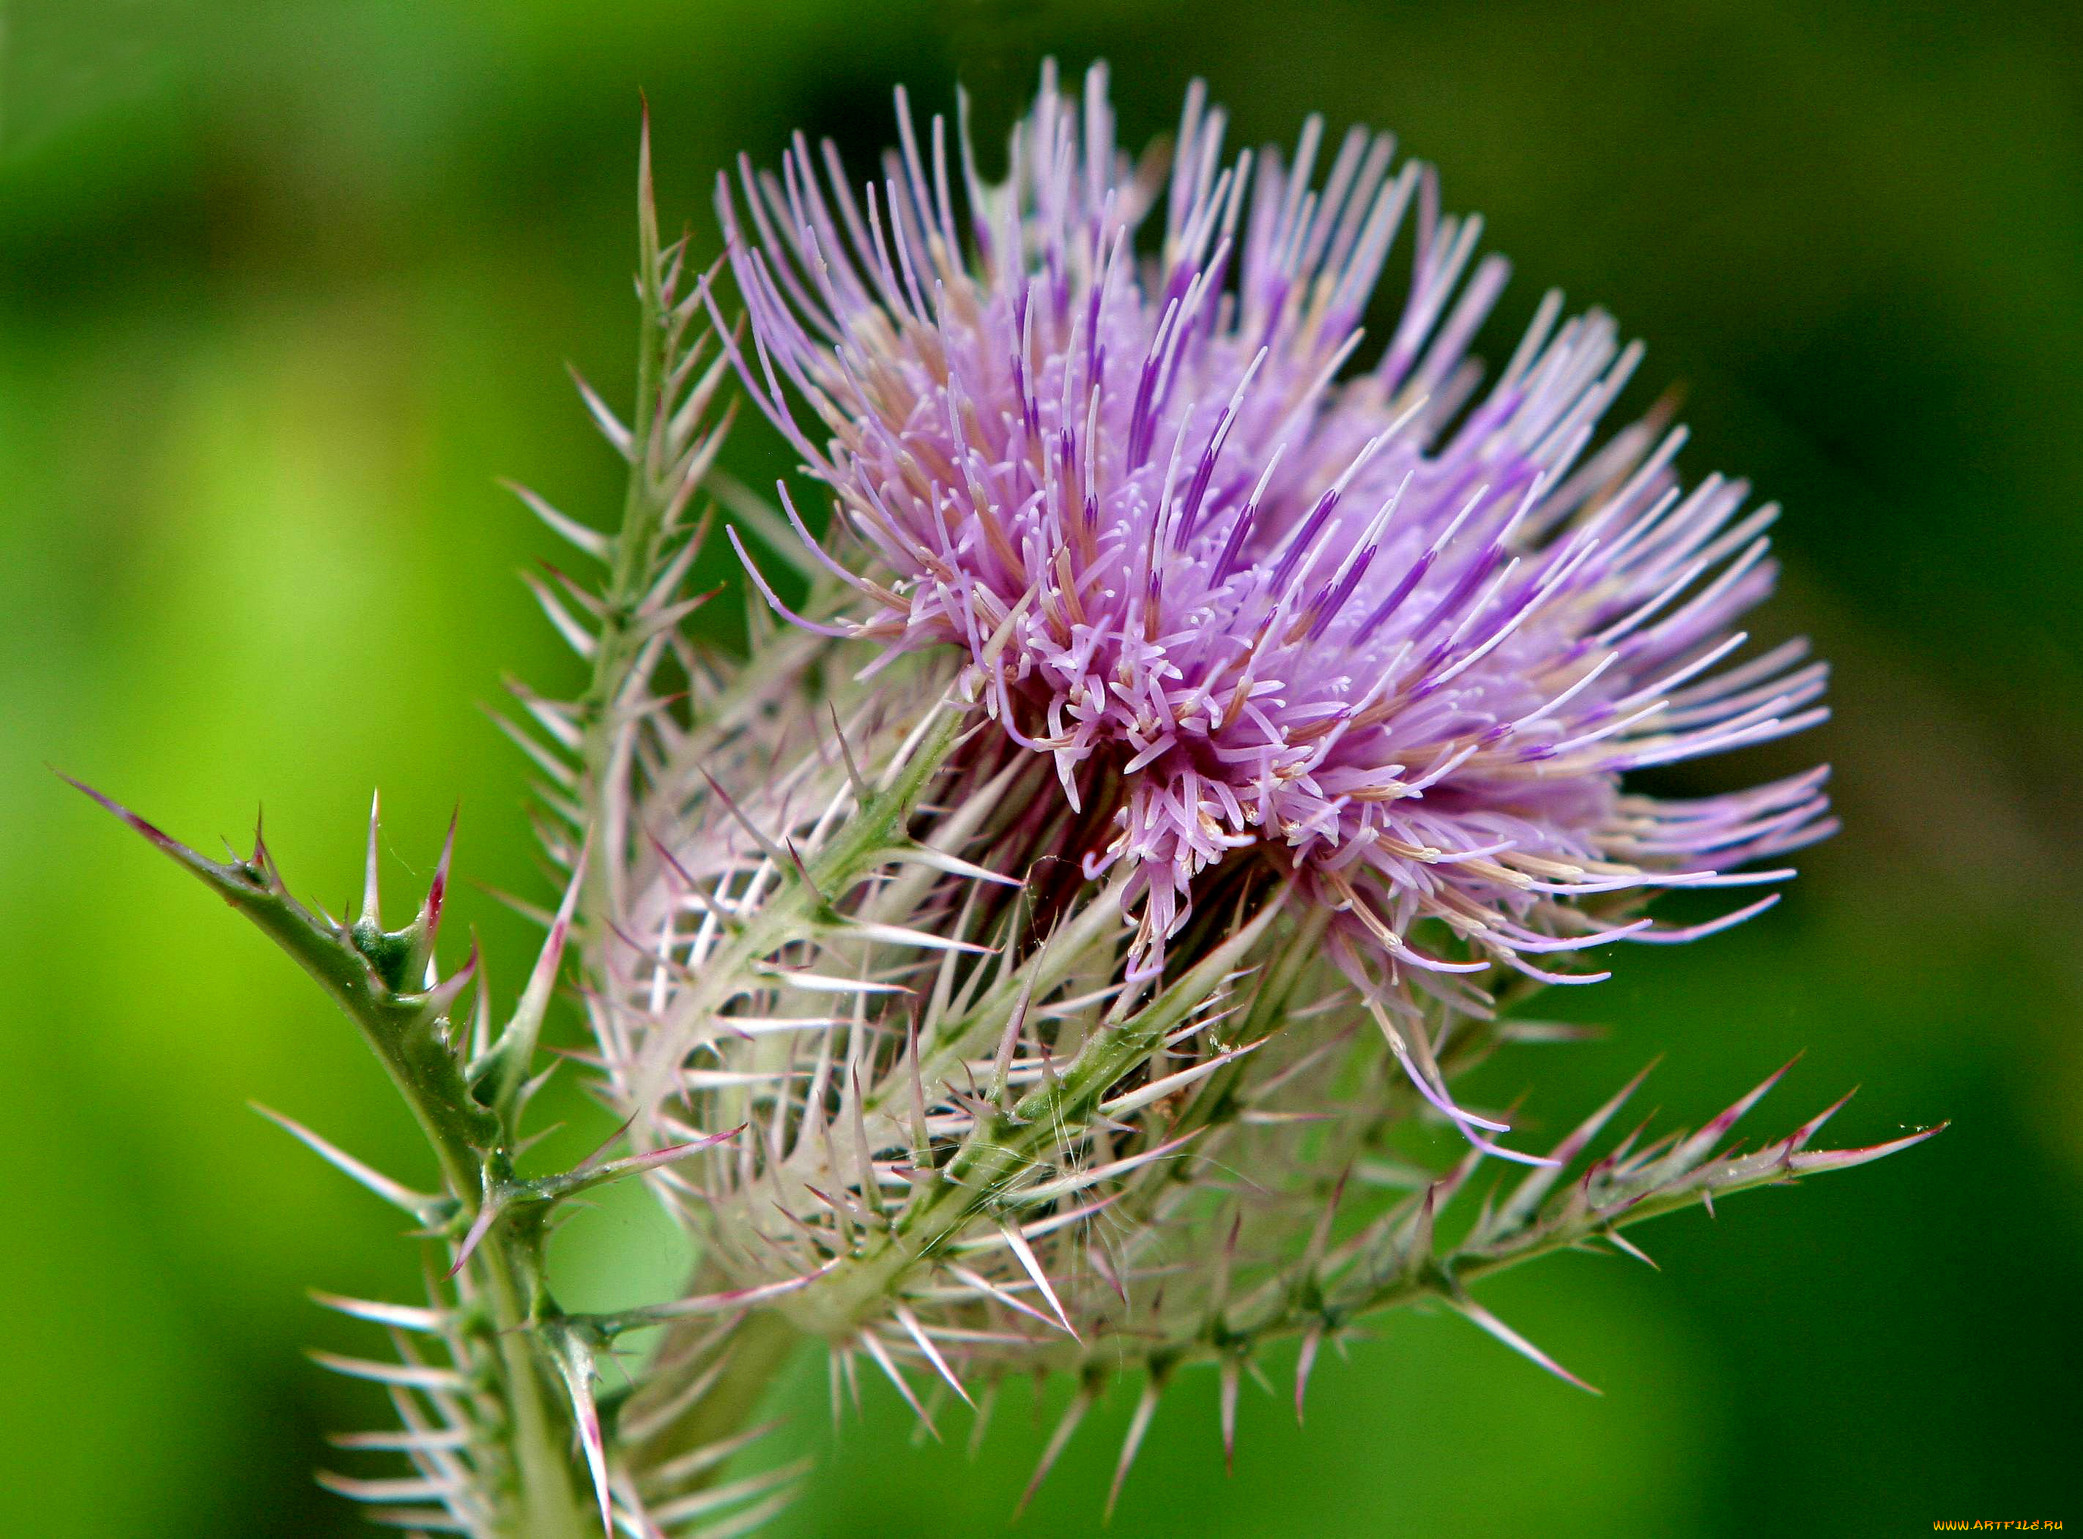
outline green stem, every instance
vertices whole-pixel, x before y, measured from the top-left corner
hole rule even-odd
[[[511,1514],[513,1539],[579,1539],[590,1532],[579,1505],[568,1448],[571,1433],[564,1417],[546,1401],[538,1354],[530,1332],[531,1302],[521,1280],[539,1272],[539,1259],[498,1220],[467,1263],[480,1295],[487,1301],[503,1370],[503,1386],[519,1483],[517,1510]],[[452,1055],[436,1036],[424,1010],[412,1013],[378,997],[347,997],[335,989],[429,1139],[445,1184],[464,1212],[475,1217],[484,1198],[482,1171],[488,1160],[472,1136],[494,1146],[492,1160],[504,1164],[495,1118],[474,1098]]]
[[[562,1416],[554,1414],[545,1402],[542,1378],[512,1258],[502,1243],[492,1255],[472,1260],[491,1308],[507,1389],[521,1499],[514,1530],[517,1539],[576,1539],[593,1531],[591,1524],[581,1513],[569,1453],[570,1435]]]
[[[569,1455],[570,1427],[546,1400],[538,1355],[530,1335],[531,1301],[521,1281],[539,1273],[539,1258],[497,1220],[467,1264],[481,1296],[488,1302],[500,1357],[519,1491],[512,1531],[516,1539],[577,1539],[591,1531],[581,1516]],[[485,1198],[482,1172],[488,1164],[506,1164],[497,1118],[478,1102],[425,1008],[406,1005],[385,990],[331,989],[360,1028],[428,1138],[446,1186],[463,1211],[475,1218]],[[288,948],[323,980],[307,945]],[[291,926],[268,927],[287,946]]]

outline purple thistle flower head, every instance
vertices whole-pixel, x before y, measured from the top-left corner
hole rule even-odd
[[[1829,833],[1822,769],[1733,794],[1681,802],[1630,792],[1626,772],[1781,737],[1820,720],[1824,673],[1795,641],[1739,662],[1736,619],[1771,590],[1770,507],[1746,510],[1747,485],[1713,476],[1686,492],[1671,468],[1684,435],[1651,416],[1598,442],[1598,425],[1640,358],[1599,311],[1566,321],[1552,293],[1488,390],[1466,349],[1508,276],[1500,257],[1473,262],[1481,221],[1440,215],[1433,173],[1356,128],[1316,179],[1322,124],[1311,119],[1294,154],[1223,155],[1224,115],[1190,90],[1168,169],[1117,148],[1102,68],[1074,100],[1050,73],[1012,138],[1005,181],[982,180],[963,132],[957,151],[968,213],[958,217],[945,124],[922,147],[900,99],[901,149],[858,195],[828,144],[818,162],[800,135],[775,178],[741,164],[743,211],[725,178],[717,198],[757,349],[742,372],[867,551],[858,567],[825,558],[864,602],[840,628],[898,651],[948,644],[967,649],[969,683],[1010,738],[1053,761],[1065,797],[1104,830],[1081,854],[1087,877],[1126,867],[1141,968],[1157,967],[1211,867],[1257,858],[1331,914],[1332,948],[1379,1008],[1408,1014],[1425,998],[1482,1010],[1475,976],[1499,965],[1548,982],[1591,981],[1566,955],[1613,939],[1676,940],[1746,917],[1771,898],[1689,931],[1662,929],[1632,912],[1656,889],[1771,882],[1789,873],[1741,869]],[[1415,231],[1412,285],[1386,347],[1363,355],[1360,317],[1402,229]],[[1139,252],[1137,233],[1162,200],[1162,244]],[[817,418],[822,444],[795,421],[792,398]]]

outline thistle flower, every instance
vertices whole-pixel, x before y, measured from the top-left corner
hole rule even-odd
[[[1522,985],[1580,978],[1532,960],[1613,938],[1680,939],[1627,912],[1650,889],[1770,878],[1730,872],[1827,830],[1815,774],[1691,805],[1623,793],[1626,770],[1796,730],[1822,684],[1792,647],[1713,673],[1742,642],[1726,626],[1768,586],[1758,514],[1719,480],[1681,495],[1651,422],[1589,444],[1633,360],[1598,315],[1557,327],[1554,300],[1482,402],[1463,350],[1503,279],[1493,258],[1466,281],[1476,224],[1438,218],[1428,172],[1390,174],[1388,141],[1352,137],[1312,191],[1313,125],[1294,166],[1218,170],[1221,118],[1189,97],[1160,258],[1143,264],[1131,238],[1155,185],[1116,155],[1100,74],[1077,113],[1046,80],[1002,187],[983,186],[965,149],[974,265],[961,258],[938,123],[930,184],[912,130],[862,213],[831,156],[829,201],[799,140],[778,182],[745,176],[757,246],[722,207],[760,361],[705,343],[711,289],[658,234],[646,146],[640,160],[638,394],[629,424],[581,387],[630,481],[614,534],[522,497],[602,573],[535,583],[536,598],[588,669],[575,697],[528,692],[512,732],[542,772],[540,832],[566,886],[509,1024],[497,1032],[482,968],[436,957],[449,856],[411,924],[384,929],[373,814],[361,917],[342,924],[292,898],[267,849],[219,864],[107,804],[274,938],[358,1025],[431,1142],[441,1189],[416,1193],[284,1118],[293,1136],[414,1218],[429,1261],[426,1304],[323,1298],[391,1334],[397,1361],[321,1356],[391,1390],[401,1428],[341,1441],[406,1457],[405,1478],[324,1477],[396,1527],[477,1535],[748,1534],[788,1503],[800,1466],[736,1474],[762,1393],[799,1341],[827,1346],[836,1409],[864,1360],[885,1374],[930,1430],[944,1389],[987,1415],[1002,1378],[1065,1372],[1078,1386],[1033,1479],[1038,1483],[1112,1379],[1141,1377],[1109,1508],[1177,1371],[1213,1366],[1227,1452],[1242,1374],[1292,1339],[1297,1414],[1318,1352],[1379,1311],[1436,1299],[1552,1372],[1569,1375],[1471,1296],[1480,1276],[1562,1247],[1638,1251],[1621,1227],[1733,1192],[1869,1162],[1930,1135],[1845,1151],[1807,1147],[1832,1110],[1744,1156],[1724,1140],[1772,1079],[1695,1133],[1624,1139],[1564,1182],[1632,1085],[1540,1157],[1499,1149],[1447,1087],[1496,1045],[1564,1034],[1499,1018],[1475,973],[1504,963]],[[544,1266],[546,1236],[572,1199],[627,1177],[642,1177],[700,1242],[697,1271],[675,1297],[606,1315],[566,1311]],[[715,469],[730,359],[838,500],[870,555],[856,571]],[[753,612],[750,656],[725,654],[684,630],[707,493],[812,581],[800,627]],[[569,1055],[620,1124],[611,1143],[569,1170],[523,1175],[549,999],[573,958],[595,1050]],[[1343,380],[1365,296],[1409,207],[1420,226],[1413,297],[1381,362]],[[1492,1152],[1534,1164],[1466,1223],[1438,1222]],[[602,1390],[601,1356],[653,1325],[664,1341],[621,1390]],[[1444,1164],[1405,1125],[1444,1114],[1471,1136]],[[833,435],[818,450],[788,416],[793,389]],[[1354,983],[1385,1029],[1354,1019]]]
[[[1449,1080],[1515,1035],[1470,976],[1504,962],[1529,983],[1576,979],[1532,960],[1616,938],[1684,939],[1623,911],[1647,889],[1773,879],[1728,869],[1827,832],[1818,774],[1696,805],[1623,795],[1625,770],[1799,729],[1822,681],[1789,647],[1705,679],[1743,643],[1726,624],[1770,585],[1743,488],[1713,481],[1685,497],[1668,469],[1681,439],[1645,421],[1592,452],[1595,423],[1634,364],[1602,316],[1561,325],[1555,300],[1481,404],[1462,350],[1503,279],[1493,260],[1454,298],[1476,231],[1436,215],[1426,173],[1388,174],[1388,143],[1349,138],[1321,195],[1308,190],[1314,128],[1293,172],[1263,171],[1246,223],[1247,162],[1218,173],[1220,121],[1190,97],[1162,259],[1141,268],[1130,241],[1150,189],[1114,152],[1100,73],[1078,114],[1045,88],[1012,144],[1010,180],[987,188],[964,147],[973,266],[964,264],[938,124],[929,174],[913,133],[860,201],[827,147],[828,187],[799,139],[777,179],[740,172],[751,239],[726,182],[718,202],[754,342],[731,350],[747,387],[830,489],[866,556],[854,565],[822,550],[780,488],[796,540],[744,490],[719,483],[727,507],[812,584],[798,615],[745,563],[788,630],[756,625],[748,664],[695,663],[689,723],[645,711],[626,910],[591,1006],[607,1093],[641,1145],[738,1133],[652,1177],[703,1241],[672,1372],[629,1404],[640,1427],[739,1348],[716,1320],[757,1303],[830,1346],[835,1408],[866,1359],[935,1427],[919,1376],[985,1412],[1010,1373],[1067,1371],[1081,1383],[1037,1480],[1106,1382],[1137,1368],[1147,1379],[1114,1482],[1117,1493],[1171,1374],[1196,1361],[1219,1367],[1228,1442],[1239,1374],[1273,1341],[1298,1337],[1297,1408],[1321,1344],[1373,1311],[1435,1296],[1552,1371],[1563,1371],[1469,1297],[1471,1279],[1549,1248],[1619,1239],[1620,1225],[1740,1187],[1865,1161],[1893,1148],[1808,1154],[1819,1120],[1741,1161],[1720,1145],[1763,1086],[1697,1133],[1622,1146],[1557,1188],[1625,1093],[1543,1156],[1498,1147],[1503,1121],[1456,1105]],[[1340,383],[1364,298],[1410,205],[1420,222],[1417,292],[1380,367]],[[1454,1244],[1438,1243],[1437,1219],[1491,1153],[1536,1166]],[[1476,1145],[1453,1169],[1430,1171],[1385,1152],[1429,1101]],[[1382,1037],[1353,1029],[1349,980],[1378,1011]],[[832,435],[821,449],[792,418],[802,399]]]
[[[957,225],[943,122],[934,120],[929,168],[907,116],[882,180],[858,200],[829,144],[820,170],[799,136],[776,179],[740,165],[746,224],[726,179],[717,197],[758,350],[745,382],[835,499],[866,560],[826,564],[866,602],[829,629],[901,652],[950,642],[967,650],[970,683],[1011,740],[1050,759],[1070,807],[1098,806],[1107,832],[1081,855],[1087,877],[1125,867],[1140,968],[1154,969],[1193,911],[1204,872],[1254,859],[1334,914],[1332,948],[1379,1008],[1409,1018],[1417,990],[1468,1010],[1489,1004],[1471,981],[1497,963],[1545,983],[1606,977],[1551,961],[1612,940],[1678,941],[1756,913],[1771,897],[1690,931],[1659,928],[1625,901],[1660,889],[1774,882],[1789,871],[1740,869],[1828,834],[1822,770],[1702,801],[1665,800],[1623,789],[1625,772],[1773,739],[1820,721],[1824,672],[1795,641],[1733,666],[1735,618],[1770,591],[1769,507],[1745,512],[1747,486],[1712,476],[1685,494],[1670,467],[1685,434],[1643,419],[1594,449],[1596,427],[1641,357],[1598,311],[1565,322],[1553,293],[1486,394],[1466,347],[1503,289],[1508,265],[1491,255],[1469,270],[1482,222],[1438,215],[1433,173],[1355,128],[1317,185],[1321,121],[1310,120],[1290,165],[1272,151],[1222,164],[1223,114],[1189,92],[1171,162],[1158,254],[1135,249],[1160,179],[1117,149],[1103,68],[1093,68],[1080,103],[1059,96],[1052,74],[1011,140],[1006,181],[986,184],[962,135],[968,218]],[[1415,221],[1414,279],[1386,348],[1360,366],[1361,317],[1403,223]],[[791,392],[830,436],[820,445],[793,419]]]

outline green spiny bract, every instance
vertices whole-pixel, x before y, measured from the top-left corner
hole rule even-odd
[[[1555,1035],[1454,989],[1393,1018],[1360,997],[1326,937],[1339,920],[1266,851],[1243,851],[1199,874],[1159,971],[1123,911],[1133,873],[1090,876],[1117,788],[1059,798],[1050,759],[1017,742],[980,682],[1009,634],[882,659],[839,623],[850,592],[762,500],[715,469],[729,344],[709,346],[710,283],[658,238],[647,138],[640,165],[640,340],[635,415],[625,425],[582,383],[585,403],[630,472],[619,528],[609,535],[519,492],[545,523],[603,569],[599,582],[530,579],[548,617],[586,664],[584,689],[561,701],[515,685],[523,719],[503,724],[541,771],[539,830],[569,880],[528,984],[500,1032],[474,959],[444,975],[435,954],[450,857],[410,925],[386,931],[373,872],[353,923],[309,911],[290,897],[262,843],[248,861],[212,862],[108,803],[274,937],[361,1028],[439,1156],[442,1191],[415,1193],[280,1116],[296,1138],[411,1217],[428,1251],[426,1304],[319,1299],[391,1334],[395,1360],[320,1358],[390,1390],[400,1429],[341,1438],[344,1447],[405,1454],[408,1478],[322,1478],[403,1526],[489,1536],[748,1533],[788,1502],[800,1469],[735,1470],[771,1376],[806,1339],[828,1349],[835,1408],[866,1362],[888,1377],[928,1427],[949,1396],[978,1407],[978,1432],[1004,1377],[1063,1373],[1078,1386],[1034,1473],[1038,1484],[1099,1394],[1124,1375],[1142,1381],[1108,1508],[1177,1372],[1214,1367],[1225,1451],[1234,1444],[1238,1383],[1276,1343],[1295,1343],[1296,1414],[1320,1350],[1381,1310],[1438,1300],[1551,1371],[1567,1374],[1470,1295],[1484,1274],[1568,1246],[1641,1254],[1622,1229],[1683,1205],[1880,1157],[1929,1134],[1861,1150],[1810,1152],[1823,1116],[1746,1156],[1722,1143],[1768,1082],[1696,1134],[1625,1140],[1577,1170],[1625,1091],[1471,1215],[1459,1210],[1489,1147],[1460,1145],[1446,1129],[1503,1120],[1452,1103],[1441,1088],[1501,1046]],[[544,1240],[561,1204],[604,1182],[640,1176],[698,1242],[699,1264],[680,1296],[605,1317],[561,1309],[543,1272]],[[572,954],[594,1043],[582,1061],[629,1146],[560,1173],[520,1175],[545,1016]],[[687,517],[705,490],[732,524],[798,568],[809,627],[778,627],[755,604],[745,656],[702,641],[683,624],[700,601],[683,590],[711,519]],[[597,1362],[629,1331],[663,1325],[663,1338],[626,1390],[604,1394]]]

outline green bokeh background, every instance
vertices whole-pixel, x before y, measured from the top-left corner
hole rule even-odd
[[[600,520],[619,502],[617,467],[575,409],[563,362],[627,396],[636,93],[650,95],[666,211],[713,251],[707,179],[740,146],[770,158],[791,126],[835,134],[865,166],[899,78],[933,109],[964,79],[995,132],[1044,55],[1111,58],[1126,132],[1161,132],[1193,73],[1233,108],[1241,142],[1290,138],[1307,110],[1395,128],[1521,272],[1485,347],[1495,357],[1548,283],[1610,306],[1652,344],[1641,397],[1683,381],[1695,472],[1728,467],[1785,502],[1786,581],[1766,631],[1809,630],[1838,665],[1835,721],[1796,746],[1695,772],[1691,786],[1828,757],[1847,824],[1770,917],[1694,949],[1625,955],[1618,979],[1566,1003],[1612,1030],[1593,1045],[1531,1050],[1494,1071],[1552,1129],[1660,1052],[1647,1103],[1695,1120],[1805,1048],[1758,1128],[1775,1133],[1861,1080],[1834,1132],[1857,1142],[1952,1118],[1937,1142],[1876,1168],[1663,1221],[1640,1236],[1665,1270],[1574,1255],[1498,1280],[1488,1301],[1607,1393],[1583,1397],[1448,1317],[1401,1315],[1318,1377],[1306,1432],[1274,1401],[1248,1396],[1237,1475],[1223,1480],[1210,1381],[1170,1397],[1114,1524],[1123,1535],[1899,1535],[1946,1517],[2083,1519],[2083,861],[2083,12],[2070,5],[1696,3],[1660,8],[1370,3],[724,0],[696,4],[15,0],[0,57],[0,1206],[0,1535],[346,1535],[359,1520],[308,1484],[324,1432],[377,1414],[299,1349],[369,1346],[302,1290],[410,1295],[413,1262],[389,1215],[243,1109],[264,1100],[410,1177],[422,1174],[412,1128],[349,1032],[262,941],[49,776],[48,763],[88,777],[194,839],[248,829],[257,801],[292,882],[344,903],[370,786],[384,788],[394,879],[422,879],[458,797],[467,874],[536,897],[522,764],[477,711],[508,668],[549,686],[573,677],[513,573],[552,545],[493,484],[509,474]],[[896,1539],[999,1533],[1041,1438],[1016,1395],[973,1464],[957,1448],[916,1450],[888,1393],[833,1440],[809,1364],[777,1399],[825,1470],[781,1534]],[[558,1258],[575,1295],[607,1297],[667,1284],[681,1259],[638,1204],[591,1214]],[[1092,1534],[1127,1401],[1117,1394],[1022,1524],[1029,1536]],[[531,935],[486,894],[461,897],[510,991]],[[744,426],[731,454],[748,477],[782,468],[763,430]]]

